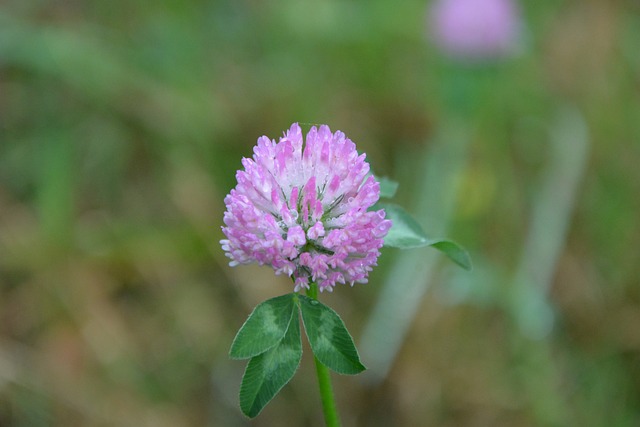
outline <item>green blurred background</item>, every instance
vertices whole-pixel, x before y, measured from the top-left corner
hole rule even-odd
[[[245,363],[227,359],[232,337],[257,302],[292,290],[289,281],[262,267],[229,267],[219,245],[225,196],[235,184],[235,172],[260,135],[278,138],[292,122],[325,123],[346,133],[368,157],[375,171],[400,182],[396,200],[413,213],[430,234],[451,237],[470,250],[476,269],[465,273],[431,249],[404,252],[385,248],[368,286],[341,287],[321,298],[342,315],[371,370],[360,377],[333,377],[339,406],[345,426],[640,426],[640,52],[640,4],[634,0],[536,1],[521,4],[526,27],[521,54],[498,63],[466,66],[447,61],[430,43],[426,21],[428,1],[190,1],[4,0],[0,6],[0,426],[323,426],[310,351],[307,347],[300,371],[257,419],[250,421],[239,412],[237,394]]]

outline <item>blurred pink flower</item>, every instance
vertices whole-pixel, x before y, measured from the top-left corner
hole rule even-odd
[[[369,174],[369,167],[364,154],[358,155],[355,144],[339,131],[333,135],[328,126],[312,127],[308,133],[303,149],[303,138],[299,124],[294,124],[277,143],[264,136],[258,139],[252,159],[243,158],[244,169],[237,172],[237,185],[225,199],[226,208],[223,231],[227,238],[221,241],[222,248],[231,260],[230,265],[256,263],[272,266],[277,274],[286,274],[294,279],[296,291],[309,287],[310,282],[317,282],[321,290],[332,290],[335,283],[367,283],[368,273],[376,264],[384,238],[391,226],[391,221],[385,219],[385,210],[367,211],[379,198],[379,183]]]
[[[519,8],[513,0],[436,0],[432,5],[430,12],[430,30],[438,46],[447,54],[458,59],[475,60],[482,60],[498,58],[514,53],[517,49],[520,41],[522,23]]]

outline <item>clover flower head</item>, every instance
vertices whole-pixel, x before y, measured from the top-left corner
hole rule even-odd
[[[518,7],[514,0],[437,0],[432,5],[430,12],[430,26],[437,45],[446,53],[454,58],[470,61],[476,61],[499,58],[515,53],[520,45],[522,22]]]
[[[328,126],[312,127],[304,140],[300,127],[296,122],[277,142],[265,136],[258,139],[252,159],[244,158],[242,162],[244,169],[237,172],[237,185],[225,199],[226,209],[222,231],[226,237],[221,244],[232,266],[256,262],[260,265],[270,265],[277,274],[286,274],[293,279],[296,291],[309,287],[311,282],[318,283],[320,290],[332,291],[336,283],[366,283],[369,273],[376,264],[384,238],[391,226],[391,221],[386,219],[384,210],[371,211],[367,210],[379,199],[379,184],[370,173],[364,154],[359,155],[353,142],[340,131],[332,133]]]

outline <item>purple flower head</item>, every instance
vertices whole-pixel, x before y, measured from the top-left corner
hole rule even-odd
[[[277,274],[286,274],[294,279],[296,291],[309,287],[310,282],[317,282],[321,290],[332,290],[335,283],[366,283],[368,274],[376,264],[384,238],[391,226],[391,221],[385,219],[385,210],[371,211],[366,210],[379,200],[379,184],[370,173],[364,154],[358,155],[355,144],[340,131],[332,133],[328,126],[312,127],[304,140],[297,122],[277,142],[264,136],[258,139],[252,159],[243,158],[244,169],[237,172],[237,185],[225,199],[226,208],[223,231],[227,238],[221,241],[222,248],[231,260],[230,265],[256,263],[272,266]]]
[[[431,9],[431,30],[438,46],[446,53],[455,58],[474,61],[498,58],[514,53],[520,41],[521,29],[521,21],[518,7],[513,0],[436,0]]]

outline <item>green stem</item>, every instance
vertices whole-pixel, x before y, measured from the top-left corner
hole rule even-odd
[[[321,399],[325,422],[327,427],[340,427],[340,422],[335,403],[331,382],[330,372],[328,368],[319,361],[314,354],[314,359],[318,380]],[[315,300],[318,300],[318,287],[316,283],[312,283],[309,290],[307,292],[307,296]]]

